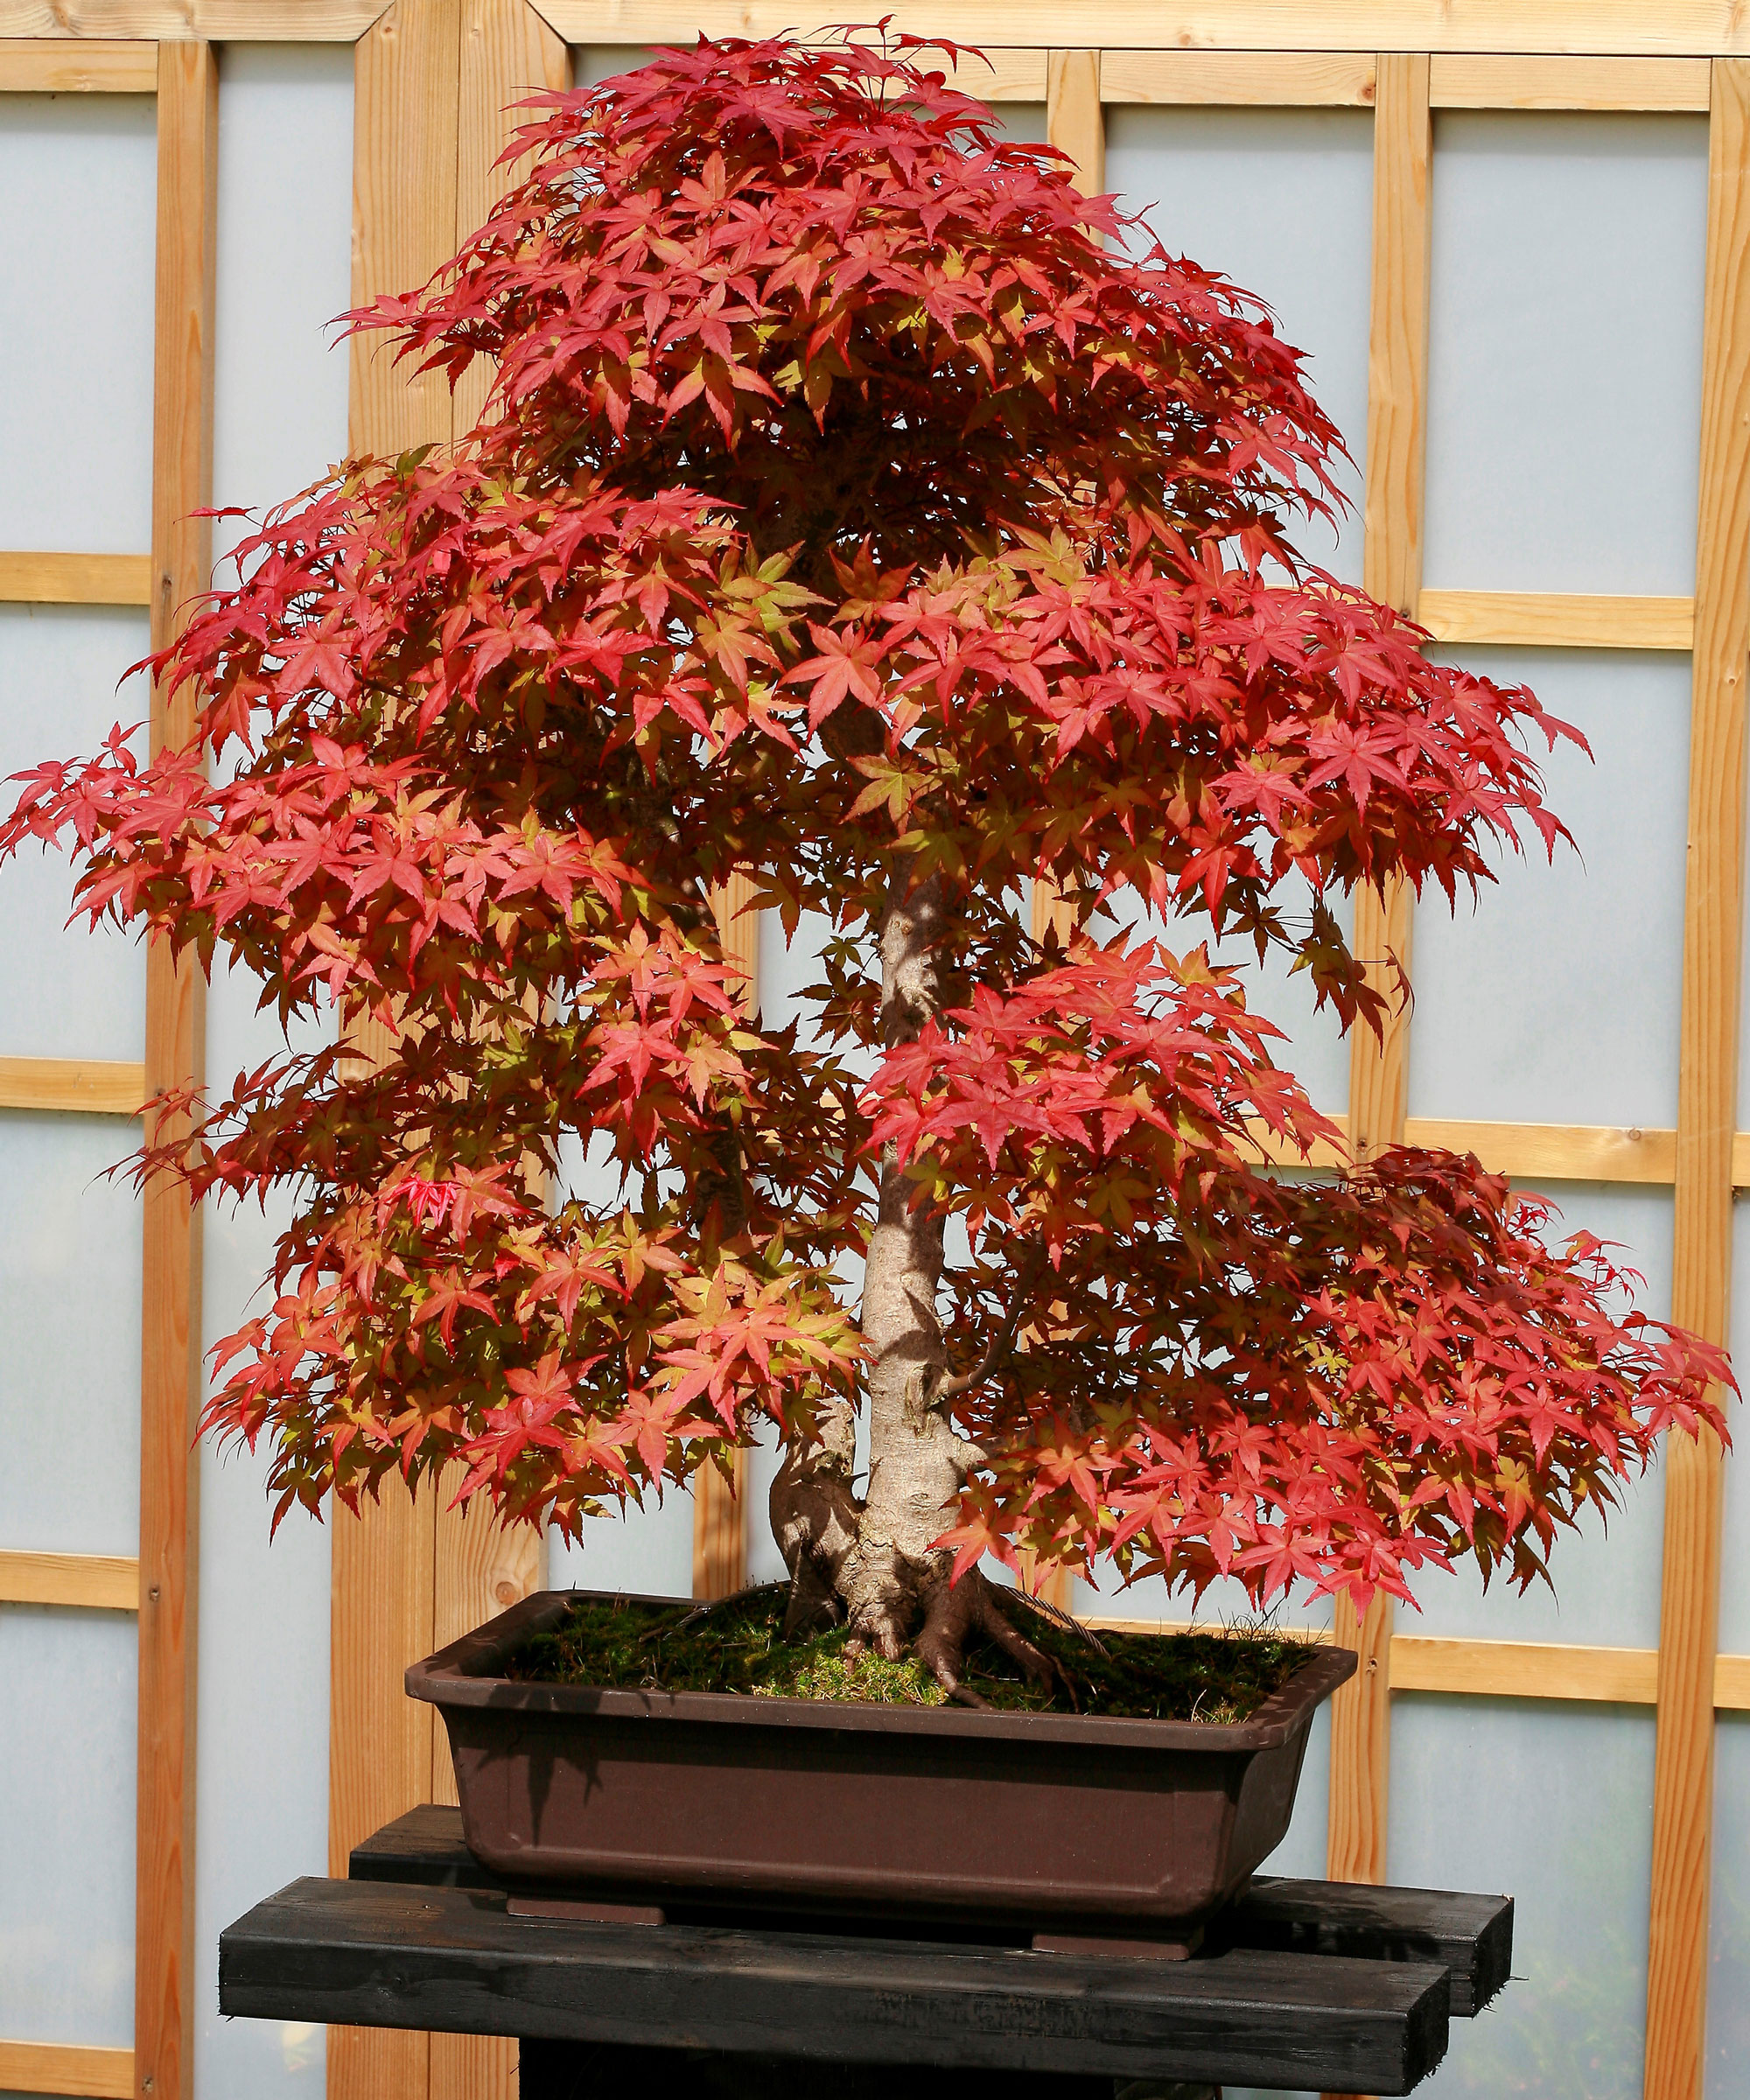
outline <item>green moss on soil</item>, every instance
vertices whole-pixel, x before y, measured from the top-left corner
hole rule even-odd
[[[519,1679],[636,1690],[704,1690],[788,1698],[932,1705],[944,1704],[943,1691],[914,1656],[891,1663],[872,1654],[849,1656],[843,1628],[788,1643],[781,1636],[787,1591],[775,1586],[746,1592],[707,1610],[690,1604],[656,1605],[624,1600],[578,1601],[554,1628],[531,1640],[512,1660],[508,1674]],[[1023,1677],[999,1648],[986,1642],[968,1656],[964,1684],[993,1707],[1020,1711],[1071,1710],[1116,1717],[1233,1723],[1246,1719],[1308,1660],[1306,1641],[1264,1628],[1244,1627],[1221,1633],[1156,1634],[1105,1632],[1095,1635],[1017,1603],[1012,1609],[1019,1630],[1052,1657],[1073,1689],[1074,1699],[1060,1684],[1049,1696]]]

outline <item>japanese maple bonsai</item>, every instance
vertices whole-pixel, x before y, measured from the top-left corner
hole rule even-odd
[[[1719,1351],[1633,1311],[1596,1240],[1545,1243],[1545,1208],[1465,1158],[1404,1148],[1325,1178],[1271,1166],[1341,1140],[1270,1052],[1274,1032],[1201,943],[1230,933],[1292,961],[1347,1028],[1379,1026],[1387,1004],[1345,942],[1336,907],[1358,886],[1474,886],[1522,822],[1558,841],[1525,737],[1573,737],[1530,696],[1425,661],[1416,626],[1299,559],[1284,520],[1332,506],[1338,439],[1263,308],[1075,188],[1051,151],[1011,144],[915,51],[774,42],[706,44],[545,108],[517,142],[534,169],[430,286],[354,318],[453,379],[478,358],[494,373],[483,421],[455,450],[358,461],[271,514],[155,670],[199,696],[196,738],[144,764],[119,729],[95,759],[32,772],[0,842],[76,841],[81,906],[255,971],[284,1021],[331,1006],[340,1036],[241,1075],[223,1102],[172,1098],[140,1168],[237,1198],[290,1192],[270,1308],[220,1345],[211,1429],[271,1445],[276,1511],[373,1494],[391,1471],[562,1531],[728,1458],[773,1424],[784,1449],[770,1504],[797,1631],[836,1621],[886,1658],[910,1649],[952,1690],[975,1634],[1040,1665],[978,1564],[1110,1565],[1195,1590],[1230,1574],[1263,1604],[1296,1582],[1365,1598],[1462,1553],[1530,1582],[1558,1528],[1645,1462],[1661,1430],[1718,1424]],[[710,900],[740,870],[792,935],[806,912],[830,920],[814,1033],[745,1015]],[[1050,884],[1063,932],[1028,935],[1026,883]],[[582,1144],[592,1172],[554,1205],[542,1190]],[[378,1062],[351,1047],[368,1020],[388,1032]]]

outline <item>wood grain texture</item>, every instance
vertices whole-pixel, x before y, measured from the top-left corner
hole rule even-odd
[[[332,1519],[329,1832],[331,1871],[340,1874],[353,1845],[387,1819],[430,1797],[448,1752],[437,1742],[430,1710],[404,1697],[402,1672],[435,1647],[440,1588],[447,1620],[461,1614],[490,1581],[488,1550],[476,1558],[462,1545],[452,1517],[444,1541],[455,1579],[438,1584],[439,1494],[427,1491],[416,1502],[396,1481],[357,1519],[337,1508]],[[457,246],[461,46],[465,0],[398,0],[359,40],[354,59],[354,304],[421,286]],[[436,374],[415,379],[381,339],[352,340],[348,437],[354,450],[384,455],[452,438],[452,407],[448,385]],[[328,2040],[327,2090],[332,2100],[429,2100],[433,2053],[428,2035],[334,2027]],[[360,1053],[380,1059],[388,1051],[387,1032],[374,1025],[357,1032]]]
[[[1694,600],[1685,598],[1424,590],[1419,594],[1414,615],[1438,640],[1452,642],[1688,651],[1694,637]]]
[[[0,92],[156,94],[157,55],[153,44],[145,41],[70,40],[7,38],[0,41]]]
[[[0,1109],[92,1113],[132,1116],[139,1115],[145,1097],[145,1068],[143,1063],[5,1056],[0,1059]]]
[[[46,551],[0,551],[0,602],[149,606],[152,599],[152,559],[151,556],[102,555]],[[155,46],[138,46],[152,52]]]
[[[182,1187],[158,1180],[144,1193],[134,2076],[150,2100],[191,2100],[194,2008],[194,1853],[199,1472],[194,1440],[203,1392],[200,1341],[201,1220]],[[214,256],[216,220],[217,62],[210,44],[165,40],[158,51],[151,638],[155,648],[172,639],[183,606],[211,581],[211,521],[191,514],[211,501]],[[205,982],[192,956],[176,964],[162,943],[150,944],[146,959],[144,1087],[149,1096],[204,1079]],[[150,743],[154,752],[192,735],[192,697],[158,685],[151,695]],[[171,1138],[187,1124],[158,1120],[148,1135]]]
[[[396,0],[357,44],[354,74],[353,299],[355,306],[421,286],[454,253],[456,242],[462,0]],[[452,424],[450,390],[442,375],[397,365],[391,345],[374,332],[350,339],[349,440],[353,450],[391,457],[419,445],[450,441]]]
[[[1385,1880],[1390,1755],[1390,1705],[1392,1613],[1390,1600],[1377,1592],[1363,1615],[1345,1595],[1336,1599],[1333,1634],[1334,1645],[1353,1648],[1361,1658],[1358,1673],[1338,1689],[1332,1698],[1330,1821],[1327,1844],[1327,1875],[1334,1880],[1380,1883]]]
[[[1693,56],[1750,53],[1750,23],[1738,0],[1098,0],[1073,10],[1077,35],[1106,49],[1600,53]],[[570,42],[647,45],[707,35],[765,36],[794,27],[797,18],[787,0],[536,0],[544,18]],[[1060,0],[898,0],[884,10],[896,30],[989,46],[1047,44],[1061,36],[1068,10]]]
[[[0,0],[0,37],[70,41],[199,38],[211,41],[355,42],[382,12],[388,0]]]
[[[735,1453],[732,1479],[725,1479],[715,1466],[705,1465],[695,1474],[691,1487],[693,1517],[692,1595],[704,1600],[733,1595],[747,1580],[748,1528],[756,1516],[745,1494],[748,1475],[746,1453]],[[759,914],[748,908],[753,894],[752,879],[738,869],[710,894],[718,941],[729,960],[742,970],[742,998],[747,1012],[758,1015],[760,1004],[759,965]]]
[[[1472,56],[1438,55],[1431,66],[1431,104],[1437,108],[1659,111],[1706,111],[1709,105],[1709,62],[1706,59],[1517,55],[1490,54]]]
[[[571,85],[570,50],[524,0],[463,0],[460,20],[454,248],[486,222],[501,195],[526,172],[527,162],[502,167],[498,161],[517,128],[535,119],[536,111],[516,107],[535,94],[562,91]],[[458,438],[478,422],[494,370],[486,360],[477,360],[458,381],[452,414],[455,434]]]
[[[1109,50],[1102,53],[1101,93],[1106,104],[1266,107],[1372,107],[1376,93],[1376,64],[1374,52],[1275,52]]]
[[[458,2030],[640,2047],[692,2046],[874,2064],[950,2065],[1096,2076],[1208,2079],[1281,2087],[1301,2075],[1377,2082],[1381,2092],[1405,2092],[1441,2058],[1447,2040],[1448,1973],[1443,1964],[1240,1949],[1194,1961],[1134,1961],[930,1942],[636,1924],[533,1925],[460,1888],[304,1879],[257,1906],[220,1937],[220,2011],[228,2016],[389,2021],[443,2020]],[[656,2082],[634,2072],[603,2076],[594,2090],[635,2096]]]
[[[1745,682],[1750,647],[1750,63],[1718,62],[1712,74],[1696,594],[1671,1317],[1722,1344],[1729,1334],[1744,822]],[[1719,1572],[1721,1454],[1716,1439],[1667,1438],[1645,2081],[1646,2100],[1702,2100],[1712,1835],[1714,1686]]]
[[[1097,196],[1104,193],[1104,122],[1102,104],[1102,53],[1097,50],[1052,50],[1048,54],[1046,74],[1047,136],[1050,143],[1068,155],[1074,164],[1076,185],[1084,195]]]
[[[74,2096],[79,2100],[130,2100],[135,2090],[133,2050],[66,2044],[0,2040],[0,2088],[18,2094]]]
[[[1379,57],[1376,74],[1363,581],[1371,595],[1405,612],[1413,612],[1420,592],[1426,392],[1432,131],[1427,57],[1390,53]],[[1327,1872],[1332,1880],[1380,1883],[1385,1880],[1389,1797],[1391,1599],[1377,1592],[1362,1615],[1345,1594],[1335,1600],[1334,1638],[1358,1652],[1361,1669],[1332,1698]],[[1360,1026],[1352,1032],[1348,1139],[1361,1165],[1404,1138],[1407,1102],[1409,1004],[1396,981],[1411,966],[1412,896],[1406,883],[1389,879],[1382,890],[1356,890],[1352,946],[1376,985],[1396,1002],[1381,1036]]]
[[[1390,1646],[1390,1690],[1651,1704],[1656,1698],[1657,1659],[1652,1649],[1395,1634]]]
[[[134,1612],[138,1609],[140,1595],[139,1561],[132,1558],[21,1550],[0,1550],[0,1602]]]
[[[331,1657],[328,1821],[330,1873],[343,1874],[352,1847],[390,1818],[430,1796],[433,1760],[432,1709],[404,1696],[402,1672],[434,1648],[435,1498],[428,1494],[416,1502],[393,1475],[380,1502],[355,1519],[339,1508],[332,1513]],[[328,2036],[326,2077],[329,2100],[427,2100],[430,2057],[428,2036],[334,2026]]]
[[[1378,60],[1375,144],[1365,503],[1365,584],[1369,593],[1407,615],[1414,615],[1420,593],[1425,437],[1432,132],[1427,57],[1391,53]]]

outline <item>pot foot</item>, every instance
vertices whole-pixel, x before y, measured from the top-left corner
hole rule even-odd
[[[601,1902],[586,1900],[511,1895],[507,1901],[507,1913],[509,1916],[538,1922],[592,1922],[663,1926],[667,1922],[665,1910],[657,1907]]]
[[[1033,1951],[1087,1956],[1184,1961],[1198,1951],[1204,1939],[1204,1928],[1198,1925],[1186,1937],[1153,1939],[1068,1934],[1049,1931],[1034,1933],[1031,1942]],[[1148,2094],[1138,2093],[1135,2100],[1150,2100],[1155,2089],[1151,2088]],[[1201,2093],[1202,2088],[1186,2088],[1186,2094]],[[1159,2088],[1163,2094],[1170,2094],[1172,2088]]]

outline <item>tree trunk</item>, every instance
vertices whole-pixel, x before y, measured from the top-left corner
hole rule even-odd
[[[1032,1675],[1048,1679],[1051,1667],[1010,1625],[986,1579],[975,1570],[951,1585],[952,1557],[932,1544],[948,1529],[973,1454],[951,1422],[943,1387],[948,1361],[936,1306],[944,1256],[936,1221],[908,1202],[910,1186],[890,1146],[882,1157],[877,1221],[868,1247],[862,1304],[862,1334],[869,1352],[870,1478],[860,1503],[850,1488],[855,1418],[849,1402],[835,1403],[812,1446],[788,1451],[770,1497],[774,1530],[793,1578],[787,1632],[848,1616],[855,1642],[896,1659],[910,1644],[948,1690],[957,1692],[968,1637],[978,1631],[996,1639]],[[943,898],[939,877],[908,887],[908,866],[895,872],[880,930],[882,1040],[889,1047],[914,1040],[937,1012],[935,957],[942,934]]]

